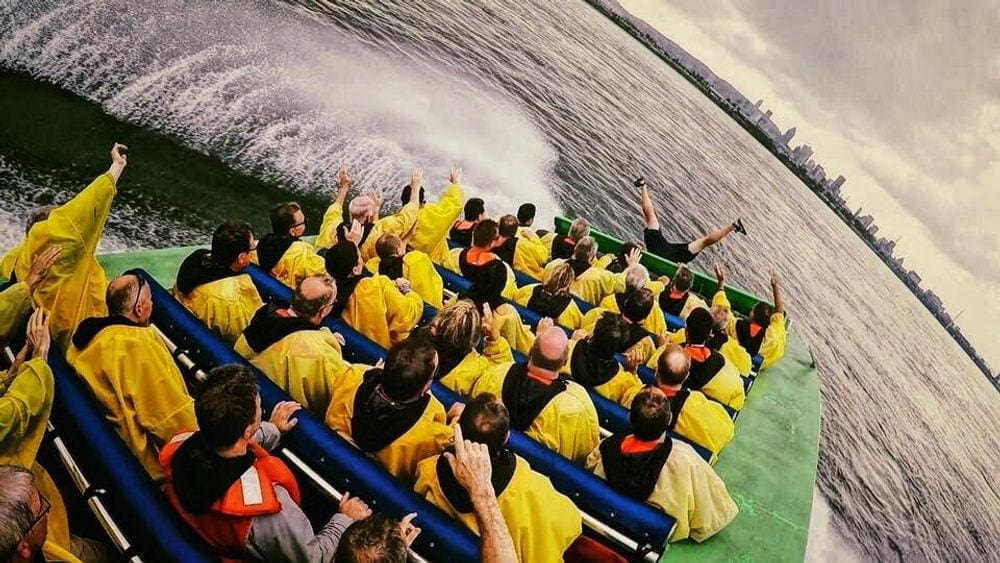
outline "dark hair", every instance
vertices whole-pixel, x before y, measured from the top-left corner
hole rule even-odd
[[[750,315],[750,319],[757,324],[766,327],[770,323],[770,319],[774,311],[771,305],[762,301],[756,304],[751,311]]]
[[[130,312],[137,302],[138,297],[137,294],[141,289],[138,274],[127,272],[121,275],[131,278],[126,282],[117,287],[113,284],[109,284],[106,293],[106,300],[109,316],[121,315],[123,316]]]
[[[336,279],[341,280],[347,279],[360,260],[360,254],[357,247],[353,242],[345,240],[341,240],[328,250],[325,257],[325,266],[328,273]]]
[[[690,358],[687,354],[680,346],[673,344],[668,344],[663,351],[657,360],[656,378],[662,383],[666,385],[681,385],[687,378],[690,371]],[[667,360],[671,354],[678,355],[681,359],[680,365],[673,365]]]
[[[25,223],[25,236],[29,233],[33,225],[42,221],[47,220],[52,211],[59,207],[56,205],[47,205],[43,206],[37,207],[28,212]]]
[[[412,197],[412,189],[410,185],[406,184],[403,188],[401,194],[401,202],[404,206],[408,204]],[[418,202],[421,206],[425,204],[425,191],[423,187],[420,187],[418,194]]]
[[[398,235],[391,233],[385,233],[376,240],[375,246],[375,250],[378,257],[383,260],[394,256],[397,249],[403,241]]]
[[[388,351],[381,381],[381,388],[389,398],[395,401],[407,401],[417,396],[425,385],[434,375],[436,368],[435,358],[437,353],[432,341],[427,337],[413,336],[392,346]]]
[[[609,359],[619,352],[626,342],[629,334],[629,328],[620,315],[606,310],[597,321],[594,327],[590,342],[590,348],[597,357]]]
[[[367,518],[353,522],[344,532],[337,546],[334,558],[334,563],[403,563],[407,561],[408,551],[404,540],[400,534],[398,522],[380,513],[376,512]]]
[[[698,307],[691,311],[686,320],[686,328],[685,326],[686,339],[688,343],[700,345],[705,344],[710,336],[714,327],[714,320],[710,311],[702,307]]]
[[[636,438],[643,441],[649,441],[657,439],[665,433],[670,425],[672,417],[669,400],[662,394],[653,392],[652,388],[645,388],[633,399],[629,414],[629,421]]]
[[[303,210],[297,202],[283,202],[275,205],[270,212],[270,221],[272,232],[281,235],[286,235],[290,229],[296,226],[295,214]]]
[[[464,216],[466,221],[476,221],[485,211],[485,204],[483,199],[479,198],[471,198],[465,203],[464,210]]]
[[[214,448],[219,448],[233,445],[255,420],[259,389],[254,376],[248,367],[238,364],[228,364],[213,368],[199,388],[194,407],[199,428],[207,443]]]
[[[467,402],[461,415],[459,421],[464,438],[473,442],[486,444],[491,456],[495,456],[505,445],[510,425],[509,412],[503,403],[493,393],[481,393]]]
[[[228,266],[237,260],[240,254],[251,250],[250,241],[253,231],[250,225],[243,221],[227,220],[214,230],[211,246],[211,258],[217,265]]]
[[[532,223],[536,213],[536,206],[531,203],[524,203],[517,209],[517,219],[520,225],[527,226]]]
[[[636,242],[625,242],[615,256],[615,259],[607,266],[607,270],[617,273],[624,271],[628,266],[627,257],[634,249],[641,248]]]
[[[693,281],[693,276],[690,270],[686,268],[679,268],[672,279],[671,283],[674,289],[681,292],[685,292],[691,289]]]
[[[631,292],[626,296],[621,308],[621,314],[634,323],[639,323],[648,317],[652,310],[654,305],[654,298],[652,292],[647,288],[641,288]]]
[[[500,218],[498,229],[499,235],[508,238],[516,236],[519,225],[517,218],[508,214]]]
[[[486,219],[476,224],[472,234],[472,244],[477,247],[484,248],[488,247],[498,237],[498,226],[496,222],[491,219]]]

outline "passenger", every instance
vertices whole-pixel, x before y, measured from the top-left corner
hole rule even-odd
[[[664,259],[678,263],[689,263],[694,260],[701,251],[719,242],[733,231],[747,235],[740,218],[730,225],[716,230],[704,236],[687,243],[671,243],[667,241],[663,234],[652,202],[649,196],[647,186],[641,177],[636,182],[637,187],[641,187],[641,205],[645,223],[644,234],[644,239],[647,251]]]
[[[377,513],[370,517],[356,522],[343,533],[335,555],[334,563],[405,563],[409,561],[408,550],[422,530],[412,523],[417,513],[412,513],[398,521]]]
[[[374,455],[391,474],[407,482],[413,482],[417,463],[421,460],[442,452],[451,438],[448,420],[458,415],[463,405],[457,402],[447,414],[442,405],[429,391],[438,367],[438,356],[431,341],[425,338],[415,337],[399,343],[389,349],[384,368],[372,368],[362,378],[337,387],[325,419],[329,426],[351,439],[362,451]]]
[[[475,286],[487,283],[503,283],[502,296],[507,297],[513,297],[517,290],[513,272],[494,251],[495,245],[498,238],[498,224],[491,219],[483,219],[476,224],[473,230],[472,241],[472,246],[464,249],[454,249],[453,253],[457,252],[458,272]],[[482,293],[481,289],[475,293]]]
[[[576,463],[581,463],[598,442],[599,430],[596,410],[585,389],[577,383],[560,377],[560,373],[568,358],[568,340],[562,329],[553,326],[550,318],[539,323],[537,337],[530,352],[527,364],[514,363],[496,366],[480,378],[472,390],[473,396],[489,392],[501,398],[511,415],[511,425],[557,453]]]
[[[606,269],[614,273],[620,273],[629,267],[629,256],[633,251],[637,250],[641,253],[642,249],[639,245],[633,242],[627,242],[623,244],[618,252],[614,254],[613,260],[607,265]]]
[[[8,562],[44,561],[48,558],[64,561],[80,561],[76,557],[65,551],[52,552],[47,550],[50,545],[46,538],[52,536],[49,527],[50,503],[36,486],[36,479],[30,470],[19,466],[5,464],[0,466],[0,553],[3,553]]]
[[[257,243],[257,253],[258,263],[261,268],[293,290],[301,280],[309,276],[325,274],[323,258],[317,254],[315,249],[310,243],[300,240],[306,229],[305,215],[297,201],[275,204],[270,213],[271,233],[264,235]]]
[[[93,392],[95,397],[105,408],[107,417],[123,440],[151,476],[158,481],[164,477],[157,459],[157,449],[178,432],[197,429],[193,401],[187,391],[181,374],[172,357],[150,321],[153,305],[149,284],[137,273],[129,270],[109,283],[106,301],[110,315],[106,317],[91,317],[84,320],[74,334],[67,360]]]
[[[509,344],[500,334],[491,309],[487,303],[481,316],[474,302],[467,300],[457,300],[440,310],[427,328],[428,336],[433,342],[439,358],[437,377],[442,384],[463,396],[468,396],[479,377],[493,366],[512,362],[513,358]],[[485,340],[482,354],[475,348],[485,334]]]
[[[657,345],[653,338],[660,338],[646,330],[641,324],[643,319],[647,319],[655,310],[655,302],[652,291],[643,287],[627,294],[622,304],[620,314],[628,329],[627,336],[618,352],[624,353],[630,351],[640,363],[645,363],[655,354]],[[597,322],[605,313],[612,312],[601,307],[595,307],[585,315],[582,323],[581,330],[587,333],[593,333]]]
[[[481,532],[473,512],[476,501],[459,482],[454,469],[456,452],[480,445],[485,446],[489,454],[490,493],[495,497],[507,528],[511,533],[517,560],[526,562],[539,561],[561,561],[566,550],[582,532],[582,521],[579,511],[569,498],[555,490],[548,478],[533,470],[527,462],[506,448],[511,420],[508,410],[496,396],[486,393],[475,396],[466,406],[455,429],[455,445],[444,453],[421,461],[417,467],[417,479],[414,490],[449,515],[460,520],[476,534]]]
[[[576,246],[580,240],[589,235],[590,229],[588,221],[582,218],[578,218],[572,221],[567,237],[554,236],[552,241],[550,255],[552,260],[559,259],[567,260],[573,257]]]
[[[499,256],[503,261],[514,269],[530,276],[535,279],[541,279],[544,275],[543,268],[548,259],[548,252],[546,247],[528,238],[518,236],[518,225],[517,218],[512,215],[505,215],[499,221],[499,238],[494,245],[493,252]]]
[[[688,316],[686,328],[686,341],[682,347],[691,359],[690,374],[684,384],[687,388],[700,391],[709,397],[735,410],[741,410],[745,401],[745,393],[742,379],[739,375],[738,369],[719,352],[711,349],[706,344],[712,333],[714,322],[711,314],[707,309],[697,308]]]
[[[246,270],[257,247],[253,232],[249,224],[242,221],[225,221],[213,233],[211,250],[197,249],[180,264],[173,292],[175,298],[229,345],[233,345],[241,335],[255,313],[263,304],[256,288]]]
[[[604,440],[588,457],[586,466],[598,476],[606,479],[611,487],[623,495],[652,504],[676,520],[676,526],[668,541],[677,541],[688,538],[701,542],[717,533],[735,518],[739,509],[730,496],[724,483],[715,472],[688,444],[670,438],[667,433],[672,421],[671,400],[657,387],[647,387],[640,392],[632,403],[629,417],[632,433],[621,433]]]
[[[342,355],[343,336],[319,325],[333,308],[337,290],[331,277],[323,276],[309,276],[300,282],[294,293],[291,303],[271,303],[260,308],[234,347],[235,351],[247,359],[306,409],[319,417],[324,416],[329,404],[332,389],[348,378],[347,370],[357,369],[345,361]]]
[[[0,288],[0,346],[7,345],[22,326],[32,309],[31,297],[36,289],[40,285],[59,256],[61,249],[58,245],[52,245],[41,250],[39,254],[32,259],[31,266],[23,281],[11,283]]]
[[[480,198],[471,198],[465,203],[464,210],[464,220],[456,221],[449,232],[449,238],[454,242],[466,247],[472,245],[473,228],[481,221],[486,219],[485,206],[484,201]]]
[[[707,304],[697,295],[691,292],[694,276],[685,264],[681,263],[665,290],[660,293],[658,299],[661,310],[665,313],[686,319],[690,312],[697,308],[708,308]]]
[[[517,214],[517,218],[519,225],[519,236],[541,244],[545,251],[545,258],[544,262],[548,262],[551,256],[552,241],[556,238],[556,233],[547,231],[543,229],[535,230],[532,227],[536,212],[536,206],[531,203],[524,203],[518,209]]]
[[[337,296],[331,315],[341,316],[344,322],[385,348],[405,339],[420,319],[423,311],[423,303],[419,294],[411,291],[410,283],[404,278],[390,279],[383,275],[364,277],[364,262],[354,241],[360,234],[360,229],[352,229],[351,239],[340,241],[328,251],[325,258],[327,272],[336,280]]]
[[[657,360],[656,383],[659,388],[670,401],[671,411],[670,430],[709,450],[713,454],[713,460],[734,436],[734,423],[721,404],[710,400],[699,391],[689,389],[683,386],[690,372],[691,359],[679,345],[667,345],[664,351]]]
[[[448,255],[447,238],[451,227],[461,213],[464,194],[461,184],[462,169],[452,168],[449,175],[449,183],[437,202],[425,204],[423,195],[424,191],[420,186],[419,209],[414,233],[409,243],[411,249],[425,253],[435,263],[444,263]],[[413,188],[408,186],[403,189],[402,202],[404,206],[409,204]]]
[[[625,267],[623,271],[625,291],[607,297],[600,302],[600,307],[613,312],[620,312],[628,296],[635,291],[645,288],[651,291],[654,300],[654,304],[649,314],[639,322],[641,327],[652,334],[656,335],[663,334],[667,328],[663,313],[656,301],[666,286],[660,281],[650,279],[649,273],[645,266],[638,264]]]
[[[584,317],[570,290],[575,278],[572,267],[564,261],[546,270],[543,283],[536,283],[523,286],[517,290],[513,300],[519,304],[544,317],[555,318],[558,325],[573,330],[579,329],[582,325]]]
[[[724,290],[725,282],[725,274],[717,263],[714,268],[718,283],[715,295],[713,296],[711,313],[713,320],[713,326],[712,333],[706,344],[710,348],[719,352],[731,363],[735,366],[742,376],[748,376],[752,367],[752,360],[749,354],[739,343],[736,337],[730,337],[727,331],[729,324],[737,321],[732,313],[730,304]],[[680,329],[676,337],[678,343],[686,341],[686,335],[684,329]]]
[[[295,427],[297,420],[291,418],[300,406],[293,402],[281,402],[275,406],[268,421],[263,421],[258,387],[247,367],[232,364],[213,368],[199,395],[195,407],[202,431],[177,434],[159,455],[166,477],[165,492],[169,503],[196,532],[226,559],[303,562],[332,561],[341,535],[350,524],[372,514],[365,503],[345,493],[338,510],[317,534],[300,506],[299,488],[294,474],[279,458],[268,453],[278,445],[281,435]]]
[[[604,298],[624,290],[624,275],[612,273],[604,268],[611,257],[609,256],[595,261],[597,251],[596,243],[592,237],[586,236],[579,241],[574,249],[573,257],[566,261],[574,270],[575,280],[571,288],[573,293],[584,301],[595,305],[600,303]],[[546,266],[546,270],[553,268],[561,262],[554,260]],[[637,252],[632,257],[636,263],[640,254]]]
[[[579,330],[571,340],[569,346],[569,360],[561,371],[586,388],[592,389],[600,395],[623,406],[631,405],[631,400],[641,389],[643,385],[635,373],[635,369],[640,363],[636,353],[630,353],[628,359],[630,364],[627,368],[619,363],[615,357],[625,346],[630,334],[630,326],[622,316],[616,313],[604,312],[597,322],[591,335]]]
[[[377,256],[367,262],[366,267],[371,273],[383,275],[393,280],[403,278],[409,282],[413,290],[421,297],[423,301],[437,308],[441,308],[443,304],[443,282],[441,277],[428,255],[418,250],[407,250],[405,242],[398,236],[394,234],[385,234],[380,237],[375,245]]]
[[[763,359],[761,369],[765,369],[776,362],[783,356],[787,337],[782,299],[777,276],[772,273],[770,280],[774,304],[773,309],[769,304],[762,302],[757,303],[752,310],[749,319],[742,319],[729,323],[728,332],[731,337],[737,338],[740,344],[752,356],[760,355]]]
[[[0,277],[12,282],[25,279],[29,274],[33,261],[45,248],[55,245],[62,249],[44,281],[34,288],[32,299],[37,307],[45,310],[49,316],[53,340],[61,351],[69,349],[71,336],[82,319],[92,316],[106,314],[107,308],[104,299],[108,283],[103,269],[95,258],[96,247],[101,237],[116,190],[116,185],[126,165],[125,146],[115,143],[111,150],[111,165],[107,172],[98,177],[86,188],[61,206],[38,209],[29,216],[25,240],[8,252],[0,262]]]

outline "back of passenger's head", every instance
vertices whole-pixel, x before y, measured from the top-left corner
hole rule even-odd
[[[466,221],[478,221],[485,212],[485,204],[483,199],[479,198],[471,198],[465,203],[464,210],[464,217]]]
[[[473,349],[482,336],[481,317],[478,308],[472,300],[462,299],[442,307],[432,322],[434,328],[436,342],[456,353],[466,354]]]
[[[302,279],[298,284],[291,300],[291,307],[297,315],[309,319],[334,302],[336,295],[336,287],[333,278],[327,275],[314,275]]]
[[[301,206],[296,202],[284,202],[279,203],[272,207],[269,217],[272,231],[273,233],[283,235],[288,233],[288,231],[297,225],[295,214],[302,211]]]
[[[729,320],[729,312],[727,308],[717,305],[712,305],[711,313],[713,320],[713,325],[715,330],[724,330]]]
[[[647,288],[641,288],[631,292],[626,297],[621,307],[621,314],[631,322],[637,323],[642,321],[648,317],[652,311],[655,304],[655,299],[652,292]]]
[[[335,279],[344,280],[351,276],[358,264],[360,259],[360,254],[356,245],[349,241],[344,240],[340,241],[328,250],[325,257],[325,264],[327,272]]]
[[[693,282],[693,276],[690,270],[685,267],[682,267],[677,270],[671,281],[673,288],[682,293],[690,290]]]
[[[503,449],[507,441],[510,422],[508,410],[498,398],[491,393],[481,393],[466,403],[459,420],[462,431],[463,438],[472,442],[485,444],[488,448],[490,455],[494,456]]]
[[[0,557],[5,561],[11,561],[16,556],[20,556],[18,547],[27,537],[32,530],[35,517],[31,507],[31,500],[35,486],[33,474],[27,469],[12,465],[1,465],[0,470]],[[30,546],[37,549],[45,541],[42,535],[39,539],[39,546]]]
[[[367,518],[355,521],[344,532],[337,546],[333,563],[406,563],[408,555],[408,549],[399,529],[399,523],[383,514],[376,512]]]
[[[380,259],[384,260],[396,256],[403,245],[402,239],[397,235],[390,232],[379,237],[376,242],[375,247],[376,253]]]
[[[672,417],[669,399],[662,392],[654,388],[646,387],[634,398],[630,408],[629,421],[636,438],[643,441],[650,441],[659,439],[669,428]]]
[[[536,206],[531,203],[524,203],[518,208],[517,215],[517,219],[520,226],[530,226],[533,222],[536,212]]]
[[[554,326],[537,335],[529,354],[529,363],[544,370],[553,371],[559,371],[567,361],[568,351],[568,340],[564,331],[560,328]]]
[[[518,221],[516,217],[508,214],[501,217],[499,224],[498,230],[501,237],[511,238],[516,236],[518,231],[519,225]]]
[[[590,347],[594,354],[601,358],[611,358],[621,350],[629,335],[629,327],[619,314],[607,311],[601,315],[595,326],[590,341]]]
[[[364,223],[369,219],[373,217],[376,211],[376,205],[373,199],[366,195],[359,195],[352,200],[347,208],[351,219]]]
[[[413,399],[419,395],[434,375],[437,367],[437,353],[431,340],[427,338],[413,336],[392,346],[388,351],[381,382],[382,389],[389,398],[395,401],[405,401]]]
[[[36,207],[28,212],[25,222],[25,236],[29,233],[33,225],[47,219],[52,211],[59,207],[55,205],[46,205],[44,206]]]
[[[575,241],[578,241],[589,234],[590,230],[589,223],[586,219],[578,218],[572,222],[568,233],[569,237]]]
[[[401,195],[401,203],[405,206],[411,201],[412,197],[412,187],[408,184],[403,187]],[[418,195],[418,202],[421,207],[425,204],[425,191],[423,187],[420,187]]]
[[[570,287],[575,280],[575,274],[571,265],[564,261],[546,271],[543,283],[543,289],[551,295],[564,295],[570,293]]]
[[[683,348],[675,344],[668,344],[660,356],[657,361],[656,378],[660,383],[667,385],[680,385],[687,379],[690,369],[690,358]]]
[[[137,274],[127,273],[114,279],[108,286],[106,292],[106,303],[108,310],[110,316],[126,316],[130,313],[137,303],[139,299],[140,284]]]
[[[750,320],[761,326],[768,326],[771,317],[774,311],[771,305],[765,302],[758,302],[751,311],[750,316]]]
[[[596,255],[597,249],[595,240],[591,237],[585,236],[578,240],[574,248],[573,255],[574,260],[585,262],[591,262]]]
[[[686,320],[685,335],[688,343],[701,345],[706,343],[712,332],[714,325],[714,321],[710,312],[706,309],[702,307],[698,307],[691,311]]]
[[[195,413],[199,428],[208,445],[214,448],[220,448],[232,446],[243,436],[249,426],[255,423],[257,414],[259,389],[253,374],[246,366],[235,364],[228,364],[213,368],[209,373],[207,378],[199,387],[195,401]]]
[[[251,238],[253,231],[250,225],[244,221],[230,220],[219,225],[213,234],[210,253],[213,261],[220,266],[231,266],[242,253],[251,251]]]
[[[472,245],[480,248],[488,248],[498,238],[498,224],[491,219],[484,219],[475,225],[472,235]]]
[[[635,264],[635,265],[627,267],[624,271],[625,282],[626,290],[637,290],[645,287],[650,280],[650,276],[646,267],[640,264]]]

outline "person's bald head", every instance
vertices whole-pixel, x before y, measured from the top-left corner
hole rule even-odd
[[[127,272],[115,278],[109,283],[106,293],[106,303],[108,308],[109,316],[122,316],[136,323],[144,326],[148,325],[152,310],[152,298],[148,284],[141,282],[138,273]]]
[[[543,370],[558,372],[566,362],[568,354],[568,338],[563,330],[553,326],[538,334],[529,354],[529,364]]]
[[[336,297],[336,286],[332,277],[325,275],[317,275],[307,277],[300,281],[294,293],[291,304],[291,308],[296,314],[317,324],[330,312]]]
[[[657,361],[656,378],[660,384],[672,386],[681,385],[688,377],[691,363],[690,358],[680,345],[672,344],[668,344],[660,356]]]

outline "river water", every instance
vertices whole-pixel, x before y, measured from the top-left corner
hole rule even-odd
[[[106,149],[115,138],[131,144],[131,162],[102,249],[157,247],[202,241],[223,217],[242,217],[263,228],[267,203],[295,196],[304,203],[313,226],[332,193],[337,165],[347,164],[362,187],[385,189],[392,200],[413,166],[424,166],[433,194],[442,187],[448,166],[462,165],[470,192],[487,198],[490,213],[511,211],[524,200],[538,203],[540,217],[581,215],[614,234],[635,239],[641,228],[637,196],[629,184],[637,173],[648,177],[668,238],[687,240],[742,216],[751,236],[734,235],[698,258],[702,270],[719,261],[734,284],[766,296],[768,270],[777,270],[784,284],[786,306],[817,360],[824,404],[818,486],[828,503],[833,528],[863,559],[985,561],[1000,550],[1000,488],[996,474],[1000,457],[1000,397],[918,301],[830,211],[754,140],[661,61],[583,2],[536,0],[516,3],[306,2],[291,4],[131,0],[99,2],[77,0],[66,2],[0,2],[0,251],[20,237],[22,211],[40,203],[63,201],[106,164]]]

